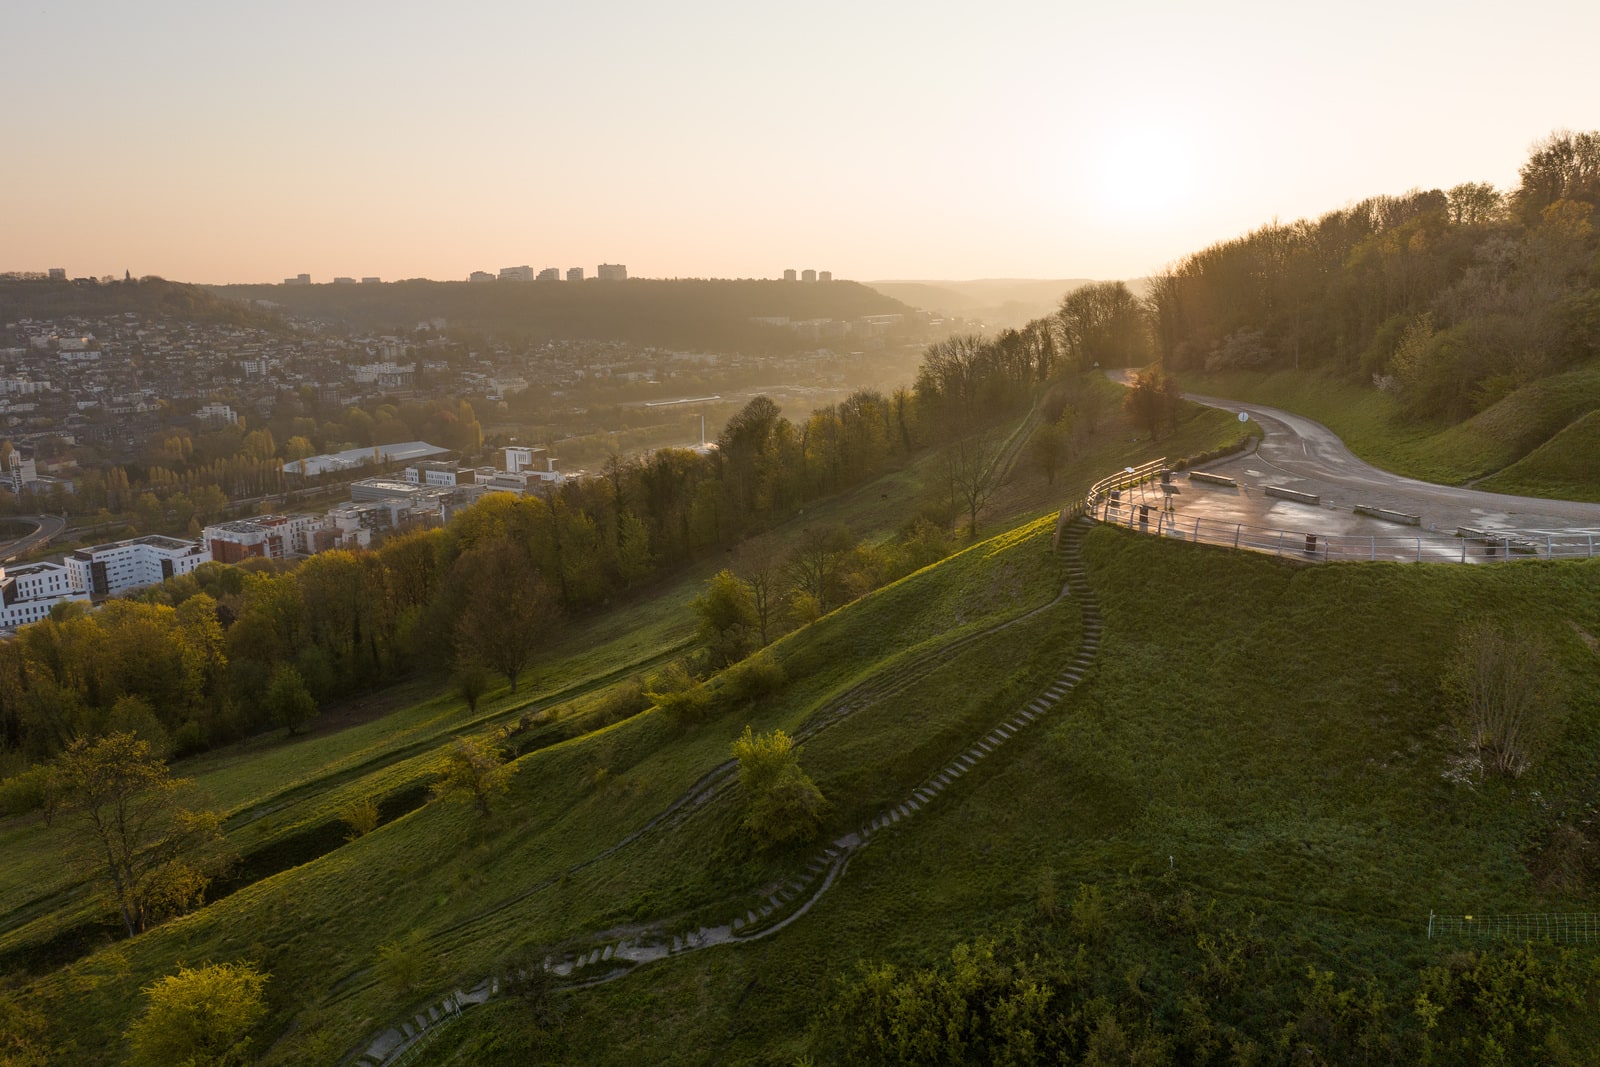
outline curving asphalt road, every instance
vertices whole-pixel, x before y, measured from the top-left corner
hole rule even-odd
[[[12,541],[0,543],[0,559],[10,560],[39,548],[60,534],[65,528],[65,520],[60,516],[50,515],[13,516],[15,521],[35,524],[36,528],[32,533]]]
[[[1246,412],[1265,432],[1257,451],[1206,468],[1237,477],[1242,485],[1277,486],[1313,493],[1344,505],[1364,504],[1422,516],[1422,530],[1467,527],[1500,533],[1600,533],[1600,504],[1514,496],[1425,482],[1384,471],[1357,458],[1330,429],[1308,418],[1278,409],[1234,400],[1185,393],[1184,397],[1200,404],[1234,412]]]

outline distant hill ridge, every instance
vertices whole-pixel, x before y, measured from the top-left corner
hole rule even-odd
[[[478,283],[411,280],[379,284],[334,285],[238,285],[207,287],[219,296],[242,301],[267,301],[288,313],[338,323],[357,329],[408,329],[431,318],[444,318],[451,326],[537,339],[580,338],[653,344],[783,349],[803,343],[791,331],[754,321],[759,318],[852,319],[875,314],[909,314],[908,306],[858,283],[843,281],[814,283],[755,280],[681,279],[629,279],[619,282],[504,282]]]

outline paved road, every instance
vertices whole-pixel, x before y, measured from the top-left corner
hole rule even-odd
[[[10,559],[33,551],[60,534],[65,528],[65,521],[61,516],[49,515],[37,515],[35,516],[16,516],[14,521],[32,523],[37,527],[34,532],[16,540],[8,542],[0,542],[0,559]]]
[[[1425,482],[1380,470],[1355,457],[1332,431],[1315,421],[1278,409],[1221,398],[1184,394],[1189,400],[1234,412],[1246,411],[1266,434],[1256,452],[1209,468],[1235,475],[1242,484],[1273,485],[1315,493],[1348,507],[1359,503],[1422,516],[1422,529],[1454,530],[1462,526],[1499,532],[1552,533],[1569,532],[1600,533],[1600,504],[1512,496]]]

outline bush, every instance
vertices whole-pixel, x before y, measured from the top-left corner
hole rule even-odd
[[[350,829],[350,833],[345,837],[348,842],[373,831],[378,825],[380,816],[376,803],[369,797],[360,797],[352,800],[341,809],[340,818]]]
[[[40,764],[0,781],[0,815],[16,815],[39,809],[45,809],[47,823],[54,815],[57,791],[54,767],[46,764]]]
[[[739,764],[739,782],[745,801],[743,825],[763,848],[811,839],[816,834],[828,805],[815,783],[801,770],[790,737],[781,729],[757,736],[747,724],[742,735],[733,745],[733,753]]]
[[[770,654],[761,653],[744,660],[724,672],[721,679],[722,683],[716,693],[719,702],[725,706],[756,700],[781,690],[787,679],[782,668]]]
[[[181,969],[143,989],[148,1001],[145,1012],[126,1033],[132,1047],[131,1064],[165,1067],[175,1064],[234,1065],[249,1062],[249,1032],[267,1015],[263,989],[269,977],[250,964],[240,963]]]

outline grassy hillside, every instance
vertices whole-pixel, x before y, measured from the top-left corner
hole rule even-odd
[[[1548,475],[1549,456],[1536,467],[1518,468],[1518,462],[1551,441],[1567,427],[1600,408],[1600,366],[1592,366],[1537,381],[1515,390],[1475,416],[1455,425],[1420,424],[1403,420],[1392,397],[1368,387],[1314,373],[1278,372],[1184,373],[1179,380],[1187,391],[1259,402],[1303,414],[1327,425],[1362,459],[1394,472],[1444,484],[1474,483],[1491,491],[1538,496],[1565,496],[1593,500],[1600,491],[1600,452],[1575,452],[1570,477]],[[1585,438],[1579,433],[1569,444],[1581,445]]]
[[[960,942],[1005,935],[1071,961],[1077,946],[1128,969],[1091,967],[1100,994],[1176,1026],[1194,992],[1235,1005],[1235,1026],[1252,1028],[1262,1049],[1299,1017],[1308,966],[1330,971],[1343,989],[1374,979],[1404,1018],[1421,969],[1456,959],[1466,944],[1426,940],[1428,914],[1596,910],[1595,886],[1561,888],[1530,874],[1554,828],[1596,798],[1595,742],[1600,741],[1600,661],[1578,633],[1600,634],[1595,564],[1488,567],[1377,565],[1302,567],[1103,529],[1089,539],[1091,570],[1106,617],[1106,641],[1096,672],[1059,716],[917,819],[852,860],[844,881],[802,921],[762,945],[712,950],[667,960],[613,984],[562,999],[558,1021],[534,1026],[521,1005],[500,1001],[462,1022],[427,1063],[513,1063],[526,1056],[595,1064],[835,1061],[842,1022],[826,1012],[863,963],[934,967]],[[1572,695],[1560,733],[1528,776],[1515,783],[1458,781],[1437,678],[1462,618],[1497,612],[1520,620],[1552,642]],[[1079,884],[1095,887],[1101,929],[1072,906]],[[993,669],[966,676],[962,690],[980,690],[1007,675],[998,657]],[[1582,1013],[1566,1019],[1574,1048],[1594,1047]]]
[[[1499,492],[1533,492],[1537,495],[1600,502],[1600,481],[1595,472],[1600,463],[1600,410],[1592,410],[1575,420],[1514,464],[1476,483],[1478,488]]]

